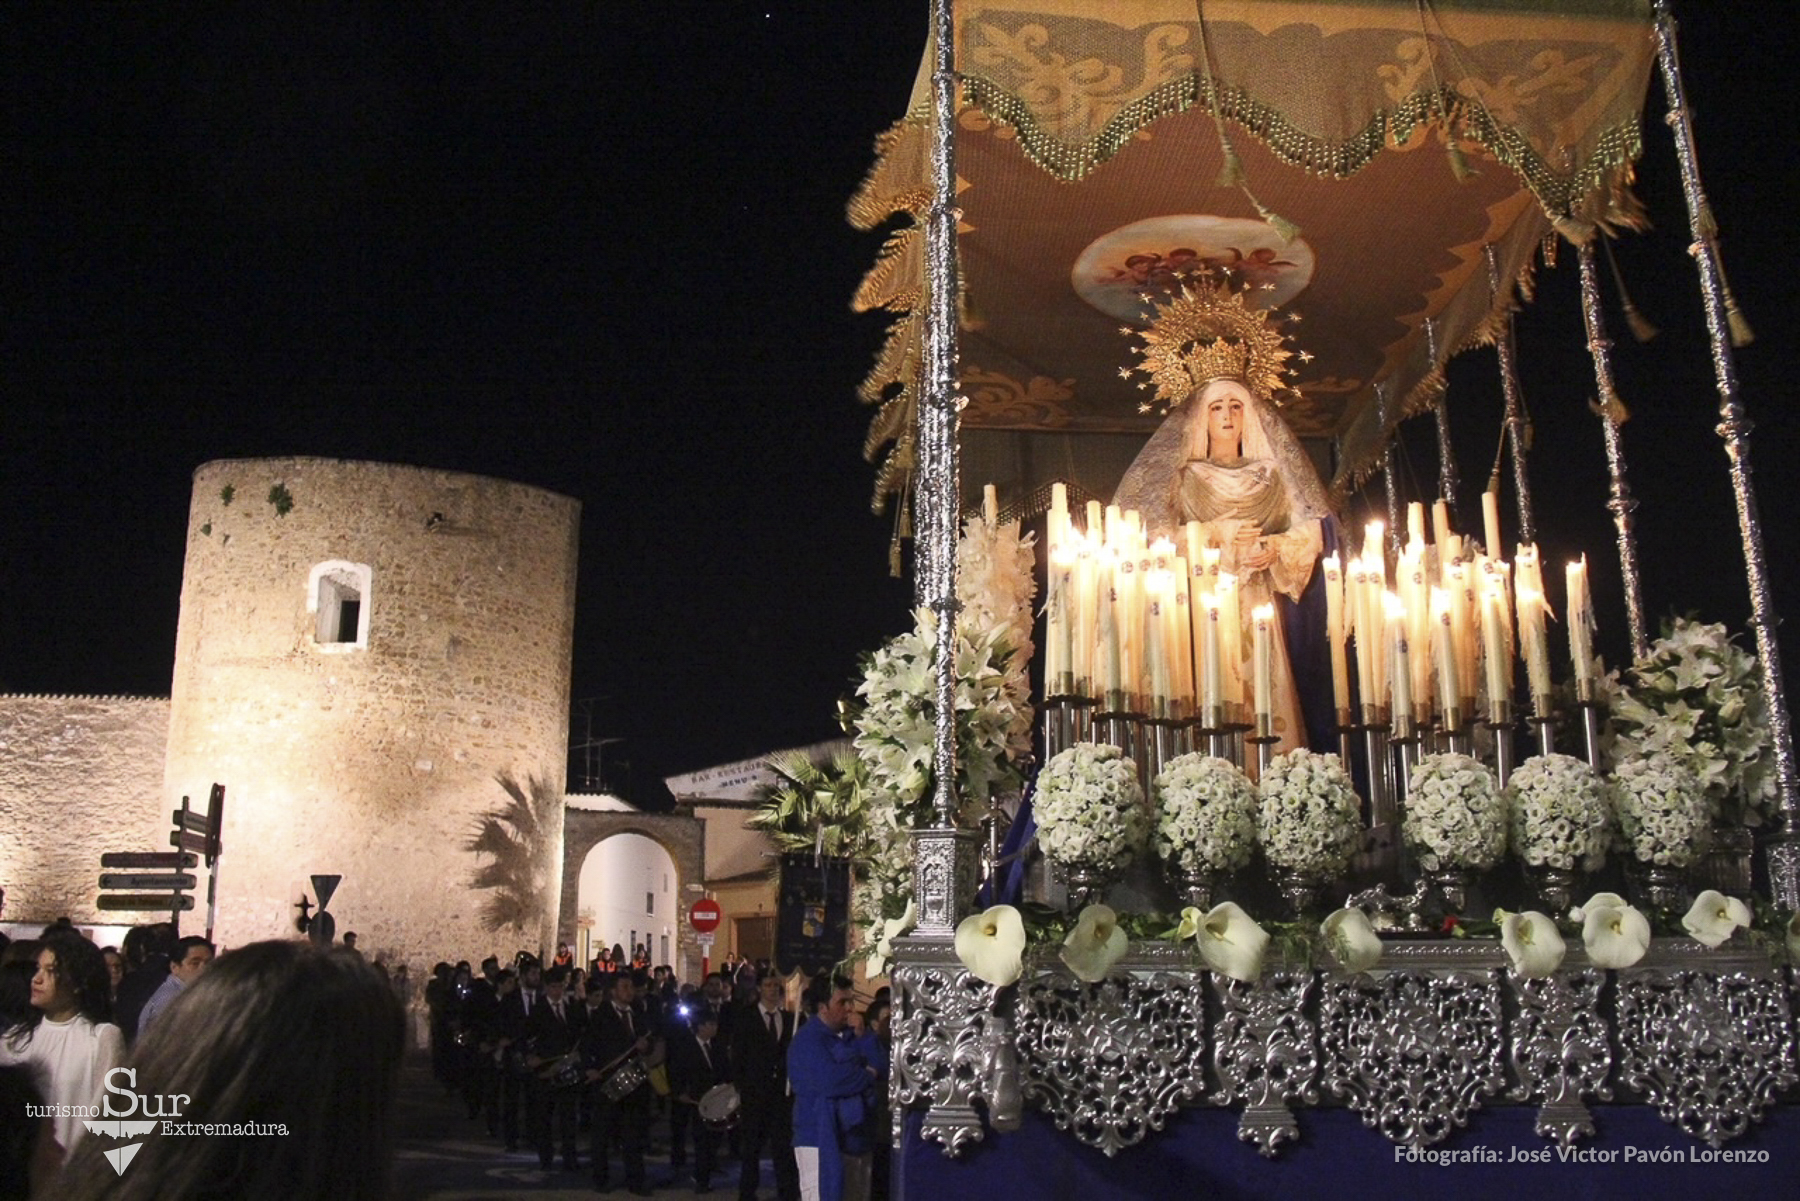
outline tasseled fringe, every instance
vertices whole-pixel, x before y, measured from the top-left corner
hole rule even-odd
[[[1623,426],[1631,417],[1629,410],[1615,393],[1608,396],[1602,404],[1589,399],[1589,409],[1617,426]]]
[[[1725,274],[1722,259],[1714,245],[1714,260],[1718,267],[1725,306],[1731,344],[1736,348],[1742,348],[1751,344],[1755,338],[1754,331],[1740,310]]]
[[[1593,224],[1568,215],[1553,217],[1552,223],[1557,233],[1574,245],[1580,246],[1587,243],[1593,238],[1596,228]]]
[[[1602,244],[1628,326],[1637,342],[1646,343],[1656,337],[1659,332],[1658,328],[1640,313],[1628,292],[1609,239],[1603,239]]]
[[[1245,186],[1242,190],[1264,222],[1268,224],[1286,243],[1292,243],[1302,232],[1299,226],[1267,208]]]
[[[1247,182],[1241,160],[1234,148],[1227,142],[1223,146],[1224,161],[1216,180],[1216,186],[1223,188],[1241,187]]]
[[[1447,139],[1446,152],[1453,175],[1459,183],[1465,183],[1474,178],[1479,174],[1472,166],[1456,141]]]

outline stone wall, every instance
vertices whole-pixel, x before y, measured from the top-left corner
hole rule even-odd
[[[227,786],[218,936],[227,944],[292,934],[296,903],[314,872],[344,876],[330,907],[339,932],[356,930],[363,950],[422,969],[439,958],[472,957],[499,943],[552,938],[558,898],[579,504],[569,498],[503,481],[436,470],[312,458],[209,462],[195,472],[175,659],[164,796],[202,795],[214,779]],[[510,803],[495,778],[538,779],[556,802],[526,849],[537,878],[518,882],[536,899],[526,929],[500,937],[484,926],[470,878],[482,859],[463,848],[481,815]],[[334,562],[368,569],[362,643],[320,641],[318,568]]]
[[[95,905],[102,852],[167,849],[169,807],[163,798],[164,756],[170,718],[170,702],[163,698],[0,696],[0,887],[5,887],[7,919],[34,923],[65,915],[80,923],[149,921],[148,915],[101,915]],[[195,802],[205,804],[204,788]]]
[[[556,941],[577,944],[578,900],[582,868],[592,848],[611,836],[630,833],[643,835],[659,844],[673,859],[677,876],[674,891],[677,906],[676,947],[672,964],[680,981],[699,981],[702,951],[686,918],[687,910],[701,893],[687,886],[703,884],[706,849],[706,825],[687,814],[569,808],[565,816],[565,839],[561,882],[561,927]]]

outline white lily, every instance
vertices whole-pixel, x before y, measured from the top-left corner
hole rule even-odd
[[[1341,908],[1327,917],[1321,925],[1320,930],[1332,955],[1345,970],[1351,972],[1367,971],[1379,962],[1384,947],[1364,911],[1357,908]]]
[[[1617,893],[1609,892],[1597,892],[1590,897],[1585,904],[1573,907],[1568,914],[1572,921],[1580,923],[1586,922],[1587,911],[1600,907],[1629,908],[1629,902]]]
[[[1508,913],[1501,922],[1501,941],[1511,960],[1514,973],[1525,978],[1537,978],[1551,975],[1559,967],[1566,953],[1566,944],[1550,918],[1540,912]]]
[[[1748,908],[1740,899],[1725,896],[1717,891],[1709,889],[1702,892],[1682,920],[1683,926],[1693,938],[1710,948],[1716,948],[1730,939],[1738,927],[1748,927],[1753,919]]]
[[[1797,912],[1789,921],[1786,926],[1786,946],[1791,962],[1800,966],[1800,912]]]
[[[1017,981],[1023,972],[1022,956],[1027,941],[1021,914],[1014,906],[1001,904],[963,919],[957,927],[954,943],[959,960],[972,975],[995,987],[1004,987]]]
[[[1595,966],[1607,969],[1624,969],[1636,964],[1648,950],[1652,938],[1649,923],[1641,912],[1628,904],[1596,904],[1596,898],[1584,906],[1582,938],[1588,957]]]
[[[1259,978],[1269,934],[1234,902],[1224,902],[1207,912],[1199,923],[1196,935],[1201,954],[1210,970],[1245,983],[1253,983]]]
[[[1195,906],[1187,906],[1182,909],[1179,923],[1174,936],[1177,943],[1197,936],[1205,915]]]
[[[1116,912],[1105,904],[1090,904],[1083,909],[1075,926],[1064,940],[1060,958],[1080,980],[1089,983],[1097,983],[1105,979],[1128,948],[1127,932],[1118,924]]]
[[[893,954],[893,940],[904,934],[916,924],[917,911],[915,902],[909,901],[905,910],[899,918],[883,921],[882,933],[868,962],[868,973],[870,977],[885,975],[887,965]]]

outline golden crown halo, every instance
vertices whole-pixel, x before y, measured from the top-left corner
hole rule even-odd
[[[1147,375],[1158,399],[1168,406],[1178,405],[1207,383],[1219,379],[1239,380],[1263,397],[1272,399],[1283,384],[1289,352],[1284,337],[1261,312],[1246,305],[1243,293],[1233,291],[1228,284],[1199,280],[1183,282],[1179,295],[1164,305],[1151,304],[1156,313],[1147,329],[1142,331],[1143,345],[1132,348],[1144,360],[1135,368],[1126,368],[1120,373],[1128,377],[1135,370]],[[1127,328],[1128,335],[1141,333]]]

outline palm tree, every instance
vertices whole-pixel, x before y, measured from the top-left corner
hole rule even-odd
[[[556,826],[563,799],[547,780],[530,776],[526,790],[509,773],[501,772],[495,779],[509,799],[506,804],[482,815],[464,849],[491,859],[475,870],[470,886],[494,891],[481,902],[480,917],[491,932],[510,927],[523,933],[538,932],[550,909],[550,890],[555,879],[556,858],[560,842]]]

